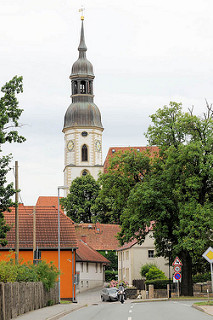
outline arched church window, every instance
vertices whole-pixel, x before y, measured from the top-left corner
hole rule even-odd
[[[77,81],[74,81],[74,87],[73,85],[74,94],[77,94],[77,89],[78,91],[77,87],[78,89]]]
[[[82,161],[88,161],[88,149],[86,145],[84,144],[82,147]]]
[[[81,94],[85,94],[86,92],[86,82],[85,81],[81,81],[80,84],[80,92]]]

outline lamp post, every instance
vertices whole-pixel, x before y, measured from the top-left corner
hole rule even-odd
[[[66,186],[59,186],[58,189],[58,268],[59,274],[58,278],[59,294],[59,304],[60,302],[60,189],[65,190],[63,189],[68,189],[68,187]]]
[[[170,272],[171,258],[171,242],[169,242],[168,245],[169,259],[169,298],[171,298],[171,281],[170,276],[171,278]]]

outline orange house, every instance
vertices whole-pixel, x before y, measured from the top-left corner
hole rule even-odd
[[[33,262],[34,257],[33,253],[33,249],[37,248],[40,258],[48,263],[52,261],[58,269],[58,211],[55,207],[27,206],[20,204],[19,207],[19,260],[24,263],[29,261]],[[77,242],[74,224],[72,220],[60,211],[60,267],[61,273],[60,278],[61,298],[65,298],[75,300],[75,291],[74,278],[76,271],[76,256]],[[4,247],[0,247],[0,260],[6,260],[10,250],[15,251],[15,210],[13,207],[11,211],[4,214],[7,224],[11,226],[11,230],[7,234],[7,238],[8,244]]]

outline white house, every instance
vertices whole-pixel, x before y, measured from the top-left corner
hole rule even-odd
[[[105,279],[105,265],[111,262],[95,250],[82,240],[78,240],[78,248],[76,252],[76,270],[79,275],[79,283],[77,288],[77,292],[81,292],[95,287],[103,286]]]
[[[164,272],[167,277],[169,276],[169,269],[168,260],[162,257],[155,257],[155,248],[153,236],[153,232],[151,230],[146,236],[143,244],[139,245],[136,239],[132,241],[117,249],[118,257],[118,276],[119,280],[126,280],[131,286],[133,279],[141,279],[140,271],[141,267],[147,263],[152,263],[156,264],[158,268]]]

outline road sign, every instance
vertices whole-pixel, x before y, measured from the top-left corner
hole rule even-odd
[[[181,272],[181,265],[174,265],[174,269],[175,273],[177,272]]]
[[[212,293],[213,291],[213,250],[210,246],[204,253],[202,256],[210,263],[211,276],[212,288]]]
[[[210,246],[204,253],[202,256],[210,263],[213,263],[213,250]]]
[[[182,264],[181,260],[177,257],[176,257],[172,265],[175,266],[173,265],[177,265],[182,266]]]
[[[180,280],[181,278],[181,273],[178,273],[178,272],[174,274],[175,281],[176,280]]]

